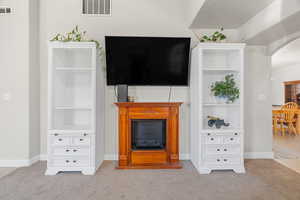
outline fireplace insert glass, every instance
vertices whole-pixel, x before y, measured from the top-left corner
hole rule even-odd
[[[158,150],[165,149],[166,145],[166,120],[162,119],[140,119],[138,120],[132,120],[132,149],[135,150]]]

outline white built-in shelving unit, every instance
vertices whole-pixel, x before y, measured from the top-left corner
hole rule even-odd
[[[104,155],[104,75],[100,65],[97,61],[98,57],[95,43],[89,42],[49,42],[48,87],[48,158],[46,175],[54,175],[62,171],[80,171],[84,174],[89,175],[94,174],[97,169],[102,163]]]
[[[190,86],[191,92],[191,161],[201,174],[207,174],[214,170],[233,170],[238,173],[245,173],[243,152],[244,148],[244,111],[243,106],[244,93],[243,88],[244,50],[245,44],[215,43],[201,43],[192,50],[191,82]],[[233,74],[240,91],[240,98],[233,103],[220,102],[212,95],[211,86],[214,82],[223,80],[227,74]],[[223,119],[231,125],[228,127],[222,127],[221,129],[213,128],[208,126],[208,120],[207,116],[214,116]]]

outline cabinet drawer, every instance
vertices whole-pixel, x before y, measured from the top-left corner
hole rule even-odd
[[[206,154],[235,154],[239,154],[240,152],[240,146],[234,145],[234,146],[218,145],[207,145],[206,148]]]
[[[87,157],[90,153],[90,149],[88,148],[69,147],[54,147],[52,152],[54,156],[55,155],[66,155],[70,156],[87,155]]]
[[[205,143],[208,144],[221,144],[222,142],[222,136],[218,136],[212,135],[210,136],[206,136],[205,139]]]
[[[87,158],[79,158],[66,157],[64,158],[53,158],[52,162],[53,166],[57,166],[70,167],[78,167],[89,166],[89,159]]]
[[[205,159],[205,163],[207,164],[218,165],[231,165],[240,164],[241,161],[240,156],[209,156]]]
[[[73,145],[90,145],[91,143],[91,137],[89,136],[83,136],[81,137],[73,137]]]
[[[226,144],[240,144],[240,137],[238,136],[224,136],[224,138],[223,143]]]
[[[52,136],[50,137],[51,143],[51,145],[58,146],[64,146],[71,145],[72,141],[72,138],[71,137],[57,136]]]

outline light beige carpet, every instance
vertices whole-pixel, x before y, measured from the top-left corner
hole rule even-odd
[[[9,174],[15,170],[17,168],[8,167],[10,168],[6,167],[6,168],[1,167],[0,170],[0,178],[1,178]]]
[[[247,160],[246,165],[247,173],[242,175],[234,173],[230,171],[220,172],[215,172],[210,175],[199,175],[190,162],[183,162],[184,168],[180,170],[114,170],[114,162],[105,162],[95,176],[84,176],[77,173],[66,173],[55,176],[44,176],[46,162],[40,162],[28,168],[21,168],[6,176],[0,179],[0,200],[120,200],[223,200],[300,200],[300,175],[297,173],[272,160]]]

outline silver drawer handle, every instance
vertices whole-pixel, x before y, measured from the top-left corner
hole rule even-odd
[[[67,149],[66,152],[67,152],[71,151]]]
[[[220,159],[217,159],[217,162],[220,162]]]
[[[89,134],[85,133],[82,135],[86,136]]]
[[[54,136],[58,136],[60,134],[56,133],[55,132]]]
[[[76,163],[78,161],[74,160],[73,159],[73,163]]]
[[[80,141],[83,141],[85,139],[80,139]]]
[[[230,138],[231,141],[235,140],[233,139],[235,138]]]
[[[73,152],[77,152],[76,148],[75,150],[74,148]]]
[[[237,136],[239,134],[237,133],[233,134]]]
[[[224,158],[224,162],[227,162],[229,160],[225,159]]]
[[[220,149],[217,149],[217,151],[220,151]]]
[[[225,153],[227,150],[228,149],[224,149]]]
[[[210,136],[212,134],[209,133],[206,135]]]
[[[58,139],[58,141],[62,141],[64,139],[59,138],[61,139]]]
[[[71,161],[67,160],[66,159],[66,163],[69,163]]]
[[[215,139],[213,138],[209,139],[212,141]]]

